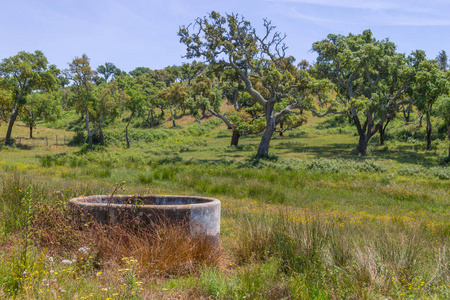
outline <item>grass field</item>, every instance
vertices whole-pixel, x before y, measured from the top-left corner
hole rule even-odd
[[[268,160],[254,157],[261,136],[241,137],[239,148],[229,147],[231,133],[215,118],[199,124],[182,117],[175,129],[165,125],[155,129],[131,128],[132,148],[125,150],[121,123],[106,130],[111,142],[107,148],[89,152],[65,145],[46,144],[55,136],[71,138],[76,134],[65,129],[62,121],[47,127],[41,126],[35,130],[35,144],[30,144],[27,127],[16,126],[13,136],[21,145],[0,149],[0,298],[39,299],[268,299],[450,299],[450,168],[441,164],[448,148],[448,141],[435,139],[432,151],[425,151],[423,141],[413,138],[404,139],[392,138],[383,146],[377,146],[377,136],[372,139],[367,157],[358,156],[355,151],[357,140],[351,128],[330,126],[330,121],[311,118],[307,125],[273,138]],[[174,227],[160,228],[159,234],[131,231],[127,228],[102,228],[94,224],[75,224],[69,215],[68,200],[73,196],[109,193],[122,181],[127,181],[120,194],[184,194],[216,197],[222,201],[221,244],[219,248],[202,243],[182,234],[182,229]],[[398,125],[392,131],[391,136],[400,136],[402,126]],[[68,114],[67,118],[75,124],[76,116]]]

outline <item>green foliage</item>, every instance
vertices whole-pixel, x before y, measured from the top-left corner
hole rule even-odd
[[[58,100],[56,93],[31,93],[27,98],[27,102],[24,108],[24,112],[22,118],[25,123],[28,127],[35,127],[37,119],[43,118],[45,122],[53,122],[60,116],[61,110],[61,105]]]
[[[78,131],[73,138],[69,141],[68,145],[71,146],[80,146],[86,144],[87,140],[87,138],[84,132]]]
[[[20,111],[22,106],[26,104],[26,97],[34,91],[39,90],[45,92],[55,90],[58,84],[57,76],[59,72],[55,65],[48,65],[47,59],[42,52],[37,50],[34,54],[23,51],[14,56],[3,59],[0,65],[0,87],[6,86],[11,91],[13,102],[10,113],[9,126],[5,140],[6,145],[12,145],[11,137],[12,128]],[[0,104],[5,110],[5,103],[3,99]]]
[[[164,129],[136,129],[136,128],[129,132],[129,137],[131,141],[136,142],[147,143],[151,143],[169,138],[178,134],[172,130]],[[106,143],[113,145],[120,145],[123,143],[125,136],[125,132],[121,129],[109,129],[104,131]]]
[[[359,138],[358,152],[365,155],[370,138],[383,128],[386,121],[394,115],[403,99],[406,88],[410,86],[418,67],[414,63],[422,57],[420,52],[414,54],[406,59],[403,54],[397,53],[395,44],[387,40],[376,40],[370,30],[365,30],[362,34],[356,35],[351,34],[347,36],[331,34],[325,39],[314,43],[312,49],[318,53],[317,63],[314,67],[314,73],[321,78],[327,78],[334,84],[337,95],[335,103],[331,103],[331,110],[336,103],[346,110],[348,115],[353,119]]]
[[[89,149],[89,145],[87,144],[83,144],[80,149],[76,152],[76,154],[81,155],[85,154],[89,151],[104,152],[106,151],[106,148],[104,146],[98,145],[93,145],[91,149]]]
[[[422,60],[418,65],[418,70],[415,84],[412,88],[411,94],[416,98],[416,107],[422,112],[428,114],[432,114],[432,107],[439,97],[447,93],[450,88],[450,83],[449,83],[445,73],[439,69],[439,67],[435,61]]]
[[[141,173],[138,175],[138,179],[140,183],[145,184],[152,184],[153,182],[153,174],[151,173]]]
[[[291,128],[297,127],[304,123],[305,119],[301,114],[301,109],[309,108],[314,99],[314,95],[325,86],[317,82],[305,68],[298,69],[294,66],[295,58],[291,56],[287,57],[285,53],[284,36],[274,30],[277,28],[265,19],[263,25],[263,33],[258,35],[251,23],[238,14],[227,14],[223,16],[213,10],[208,16],[197,18],[192,26],[181,26],[179,32],[180,42],[186,45],[186,58],[203,58],[217,72],[223,72],[222,82],[225,87],[225,94],[230,95],[234,108],[237,113],[234,124],[230,123],[225,115],[219,115],[217,111],[212,113],[223,120],[229,128],[237,129],[240,134],[246,134],[253,129],[252,119],[258,119],[257,115],[264,115],[266,123],[258,153],[264,155],[268,154],[270,140],[278,124],[285,123]],[[211,100],[215,97],[210,93],[210,85],[207,78],[200,78],[197,83],[195,93],[201,95],[194,107],[202,106],[205,110],[214,105]],[[239,93],[246,91],[253,99],[249,102],[238,100]],[[251,108],[253,115],[249,118],[240,112],[243,107]]]
[[[10,177],[4,178],[2,183],[0,196],[1,214],[1,229],[0,233],[2,238],[14,233],[20,229],[27,229],[31,218],[35,209],[46,196],[46,189],[36,184],[31,184],[30,180],[22,177],[18,174],[11,174]],[[29,239],[28,235],[25,239]]]
[[[196,123],[190,126],[182,131],[182,135],[186,135],[196,137],[202,136],[203,135],[218,127],[222,122],[218,119],[214,118],[206,121],[200,124]]]
[[[446,95],[445,96],[441,96],[437,101],[435,110],[437,115],[442,118],[444,122],[447,127],[450,126],[450,96]]]
[[[12,108],[13,102],[12,94],[10,88],[0,83],[0,124],[7,121],[8,117],[8,112],[10,112]]]

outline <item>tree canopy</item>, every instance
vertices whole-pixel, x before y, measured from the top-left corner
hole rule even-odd
[[[195,20],[193,25],[183,26],[179,29],[180,42],[186,45],[186,53],[185,57],[189,59],[200,58],[213,67],[224,70],[232,69],[237,73],[236,81],[241,82],[245,86],[245,90],[252,96],[255,104],[257,103],[263,108],[266,125],[258,150],[258,155],[264,156],[268,154],[270,141],[277,125],[283,116],[291,113],[293,109],[303,107],[306,96],[299,81],[301,80],[294,65],[295,59],[291,56],[286,55],[287,47],[284,43],[285,35],[281,34],[271,22],[265,19],[263,23],[263,34],[257,34],[251,23],[238,14],[227,14],[223,16],[213,11],[209,15]],[[284,108],[278,112],[275,112],[275,104],[284,101]]]
[[[13,102],[11,108],[8,127],[5,142],[6,145],[11,145],[12,141],[11,137],[12,129],[22,107],[26,102],[26,97],[35,90],[46,91],[50,91],[57,88],[58,82],[57,76],[59,72],[55,65],[49,65],[48,60],[41,51],[37,50],[33,53],[22,51],[14,56],[3,59],[0,65],[1,86],[7,86],[11,94]]]
[[[359,143],[357,149],[359,153],[365,154],[370,138],[383,128],[383,124],[393,117],[399,105],[408,100],[404,97],[406,89],[414,78],[414,65],[408,64],[405,55],[396,52],[396,45],[387,39],[383,40],[376,40],[369,29],[357,35],[350,34],[347,36],[330,34],[326,39],[313,43],[313,49],[318,55],[315,72],[319,77],[328,79],[333,83],[336,94],[336,104],[341,106],[352,119],[356,127],[359,137]],[[409,57],[409,61],[414,60]]]

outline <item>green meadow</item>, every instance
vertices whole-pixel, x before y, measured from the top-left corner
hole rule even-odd
[[[432,150],[426,150],[425,135],[417,120],[407,125],[396,119],[388,130],[384,147],[378,145],[378,135],[371,139],[366,156],[358,155],[356,130],[337,117],[320,119],[311,116],[305,125],[272,138],[269,156],[263,159],[255,155],[261,136],[257,135],[241,136],[238,147],[230,146],[231,133],[218,118],[203,119],[200,124],[187,116],[178,119],[176,128],[172,128],[170,119],[155,128],[146,129],[135,126],[130,129],[131,149],[125,149],[124,122],[118,121],[105,129],[107,147],[95,146],[91,152],[82,143],[76,144],[77,115],[67,111],[55,123],[39,123],[33,139],[27,138],[28,128],[19,123],[13,130],[14,146],[0,148],[0,298],[37,299],[450,299],[450,168],[445,163],[449,144],[444,135],[433,136]],[[112,194],[119,185],[119,194],[177,194],[216,197],[222,202],[220,246],[208,245],[183,234],[176,226],[161,227],[157,232],[134,231],[122,226],[104,227],[92,223],[80,224],[71,219],[68,200],[79,195]],[[7,131],[4,124],[0,132]]]

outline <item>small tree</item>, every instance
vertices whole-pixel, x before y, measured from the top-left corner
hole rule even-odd
[[[436,61],[439,67],[442,71],[446,72],[448,68],[448,64],[449,60],[445,50],[441,50],[436,58]]]
[[[99,85],[102,83],[106,83],[112,81],[117,77],[126,75],[126,72],[123,71],[116,67],[113,63],[109,62],[107,62],[103,65],[101,65],[97,67],[97,73],[102,75],[103,77],[98,76],[94,76],[94,80],[97,85]]]
[[[8,113],[11,111],[13,103],[12,94],[8,87],[3,86],[3,88],[0,84],[0,124],[7,121],[8,117]]]
[[[93,138],[96,132],[95,128],[92,128],[90,113],[91,115],[94,100],[93,89],[94,91],[93,78],[96,72],[91,69],[90,60],[86,54],[83,54],[82,57],[75,57],[69,65],[70,78],[74,83],[72,87],[74,92],[73,104],[76,110],[82,114],[84,114],[86,130],[88,137],[88,148],[92,150]]]
[[[174,83],[169,87],[162,90],[158,93],[158,97],[165,100],[170,109],[173,126],[174,127],[176,126],[175,119],[178,108],[183,108],[186,104],[186,100],[188,99],[189,93],[187,87],[181,83]]]
[[[450,96],[448,95],[444,95],[439,98],[436,104],[436,114],[441,117],[445,124],[446,124],[448,137],[449,141],[448,157],[450,158]]]
[[[94,89],[94,98],[92,104],[92,111],[91,116],[93,121],[94,127],[98,132],[100,143],[101,145],[105,145],[104,137],[103,132],[103,125],[108,122],[113,120],[120,115],[122,106],[128,99],[128,96],[123,89],[119,88],[119,87],[116,81],[110,81],[112,82],[102,83]]]
[[[164,109],[166,104],[164,100],[157,96],[159,92],[166,87],[165,83],[157,80],[157,79],[151,76],[151,72],[150,71],[141,75],[132,77],[136,80],[137,84],[141,85],[142,91],[146,98],[146,105],[147,115],[145,119],[146,122],[149,127],[155,126],[164,115]],[[160,109],[160,113],[158,116],[155,112],[158,107]]]
[[[428,151],[431,147],[431,140],[432,128],[431,117],[433,110],[433,106],[440,96],[447,94],[450,89],[450,83],[444,71],[441,70],[436,62],[424,59],[418,62],[418,70],[415,79],[415,83],[411,90],[411,94],[415,101],[418,110],[425,115],[427,124],[426,131],[427,147]]]
[[[414,67],[407,62],[403,54],[395,53],[396,45],[388,40],[376,40],[370,30],[365,30],[361,35],[350,34],[346,36],[330,34],[326,39],[313,43],[313,50],[318,53],[317,62],[315,66],[316,74],[331,81],[335,85],[336,101],[345,108],[355,125],[359,136],[359,140],[357,149],[360,154],[365,155],[370,138],[382,129],[383,133],[386,127],[382,125],[392,118],[400,105],[411,102],[404,98],[405,91],[414,77]]]
[[[58,98],[55,92],[50,92],[46,93],[33,93],[28,96],[26,105],[24,106],[24,110],[22,118],[23,122],[29,127],[29,136],[31,140],[33,137],[33,130],[36,126],[36,120],[42,118],[48,122],[54,122],[57,118],[61,112],[61,106],[58,100]]]
[[[191,109],[191,114],[195,117],[196,121],[200,122],[200,117],[207,117],[211,115],[206,112],[211,110],[218,111],[220,107],[221,101],[220,92],[213,84],[213,79],[202,73],[195,78],[192,82],[192,84],[190,87],[190,95],[187,101],[187,106]]]
[[[26,98],[33,90],[48,91],[56,89],[58,84],[58,80],[56,76],[59,74],[59,70],[53,65],[49,65],[47,59],[42,52],[37,50],[33,53],[22,51],[16,55],[5,59],[0,63],[0,72],[2,84],[9,86],[12,93],[12,97],[13,101],[10,113],[8,126],[5,141],[5,145],[11,145],[12,141],[11,136],[13,127],[16,120],[22,107],[26,102]]]
[[[125,130],[125,135],[127,147],[128,150],[131,146],[128,129],[131,122],[135,116],[142,113],[146,105],[146,97],[143,91],[142,85],[137,83],[136,78],[129,77],[125,77],[121,76],[119,82],[119,86],[124,89],[128,97],[124,102],[124,107],[130,114]]]
[[[191,81],[195,78],[202,73],[202,72],[206,67],[202,62],[198,62],[195,60],[191,63],[183,63],[179,68],[180,77],[182,82],[186,82],[188,86],[191,86]]]

